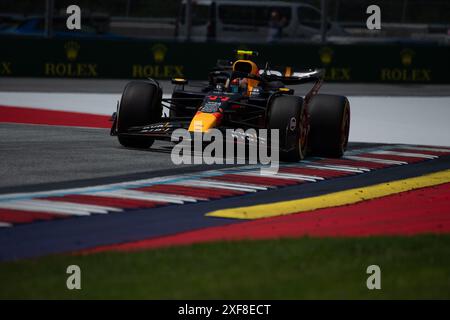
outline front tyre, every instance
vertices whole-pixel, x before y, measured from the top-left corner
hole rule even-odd
[[[162,111],[161,98],[162,100],[162,91],[155,83],[143,81],[132,81],[127,84],[122,95],[117,116],[117,130],[119,143],[126,147],[137,148],[149,148],[154,142],[153,138],[137,135],[135,136],[127,134],[129,129],[136,126],[142,126],[157,122],[161,119]]]

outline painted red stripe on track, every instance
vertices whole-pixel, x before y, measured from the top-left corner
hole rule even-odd
[[[236,174],[228,174],[220,176],[215,176],[207,179],[212,179],[217,180],[238,183],[245,183],[257,185],[270,186],[282,186],[293,185],[303,183],[303,181],[296,180],[290,179],[285,179],[268,177],[260,176],[252,176]]]
[[[39,220],[49,220],[63,218],[67,216],[43,212],[35,212],[20,210],[4,209],[0,209],[0,221],[2,221],[14,224],[24,223],[28,223],[33,222]]]
[[[89,204],[102,206],[108,206],[127,209],[142,208],[152,208],[166,203],[157,202],[148,200],[139,200],[108,197],[88,195],[67,195],[59,197],[53,197],[45,198],[45,200],[62,201],[83,204]]]
[[[110,117],[103,115],[97,115],[85,113],[72,112],[40,109],[4,106],[0,106],[0,122],[15,123],[38,124],[53,125],[74,126],[100,128],[110,128],[111,126]]]
[[[323,160],[316,161],[315,164],[339,165],[348,166],[361,167],[369,169],[380,169],[385,168],[391,166],[391,165],[372,162],[362,161],[357,160],[337,159],[321,159]]]
[[[450,183],[419,189],[351,205],[283,216],[256,220],[197,230],[178,234],[117,245],[96,248],[88,251],[95,252],[113,250],[132,250],[215,241],[220,240],[261,239],[287,237],[312,236],[364,236],[387,235],[412,235],[424,233],[450,233]]]
[[[318,176],[324,178],[330,178],[346,176],[356,174],[356,173],[340,171],[336,170],[315,169],[311,168],[304,168],[286,167],[282,167],[279,171],[281,172],[298,174],[309,175]]]
[[[235,190],[216,188],[198,187],[178,185],[173,185],[163,184],[165,185],[157,186],[156,185],[153,187],[162,188],[168,190],[167,188],[178,191],[179,190],[194,190],[196,191],[195,195],[196,195],[203,196],[201,195],[210,196],[221,197],[228,196],[241,195],[245,193],[246,192]]]
[[[410,163],[420,162],[423,161],[427,160],[427,159],[419,157],[402,156],[386,154],[376,154],[367,153],[363,154],[359,154],[358,156],[370,158],[380,159],[385,160],[404,161]]]
[[[156,185],[135,189],[137,190],[170,194],[189,196],[196,196],[211,199],[218,199],[227,196],[235,195],[238,194],[230,190],[219,190],[217,189],[213,190],[209,189],[177,185],[164,184],[160,185]]]
[[[401,148],[397,149],[390,149],[390,151],[402,152],[413,153],[421,154],[432,155],[437,156],[446,155],[450,154],[450,150],[446,152],[440,151],[419,150],[413,149],[408,149]]]

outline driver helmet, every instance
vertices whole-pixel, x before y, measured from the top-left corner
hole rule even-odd
[[[239,91],[239,89],[240,83],[239,78],[236,78],[232,80],[230,86],[231,92],[236,93],[240,92]]]
[[[231,92],[235,93],[242,92],[246,92],[247,90],[247,83],[246,79],[236,78],[231,81],[230,89],[231,87]]]

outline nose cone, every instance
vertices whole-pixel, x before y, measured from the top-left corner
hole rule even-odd
[[[206,132],[210,129],[215,127],[218,123],[218,118],[216,114],[212,113],[205,113],[198,111],[192,120],[188,129],[188,131],[193,132]]]

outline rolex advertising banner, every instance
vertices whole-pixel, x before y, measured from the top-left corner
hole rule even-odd
[[[290,66],[294,69],[303,69],[319,67],[326,70],[325,80],[332,82],[415,83],[450,83],[448,75],[450,71],[450,46],[402,44],[344,45],[295,44],[291,43],[250,45],[223,43],[150,42],[146,41],[79,40],[29,39],[0,38],[1,47],[0,54],[0,76],[5,77],[116,78],[145,78],[168,79],[182,76],[191,79],[206,80],[209,70],[215,66],[217,59],[234,59],[234,49],[249,49],[259,51],[259,57],[255,59],[263,66],[267,62],[272,66]]]

